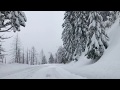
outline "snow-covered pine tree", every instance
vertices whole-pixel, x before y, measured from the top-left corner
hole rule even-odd
[[[107,42],[109,38],[108,37],[105,31],[107,29],[105,28],[110,28],[111,25],[115,22],[116,18],[116,13],[118,13],[118,10],[117,12],[115,11],[66,11],[65,14],[64,20],[65,20],[62,26],[63,26],[64,30],[63,29],[62,35],[63,45],[65,49],[65,54],[68,61],[69,62],[73,60],[78,60],[78,59],[85,50],[88,49],[89,55],[88,57],[92,55],[92,59],[98,59],[102,56],[104,51],[108,46]],[[91,53],[95,52],[94,53],[94,54]],[[87,49],[86,47],[87,45]]]
[[[45,55],[43,50],[42,48],[40,55],[40,59],[39,64],[41,60],[41,64],[47,64],[46,56]]]
[[[65,14],[63,26],[64,30],[63,29],[62,36],[63,44],[66,51],[66,59],[67,57],[68,61],[72,61],[73,60],[75,56],[79,55],[80,56],[83,51],[84,53],[87,41],[86,31],[88,27],[88,21],[89,11],[66,11]],[[75,59],[77,59],[76,57]]]
[[[75,49],[74,46],[75,48],[73,41],[74,43],[74,34],[75,30],[74,25],[75,18],[74,13],[73,11],[66,11],[65,13],[64,20],[65,20],[62,26],[63,26],[64,29],[62,33],[62,38],[64,47],[66,51],[65,52],[66,57],[68,61],[68,62],[72,61],[72,57]]]
[[[11,30],[15,31],[13,32],[20,31],[20,26],[21,26],[25,27],[25,23],[27,20],[24,12],[20,11],[0,11],[0,32],[7,32]]]
[[[42,60],[44,55],[43,49],[42,49],[39,56],[39,64],[42,64]]]
[[[47,64],[46,56],[44,55],[42,58],[42,63],[40,64]]]
[[[75,23],[75,28],[76,26],[75,31],[75,42],[74,42],[76,47],[75,48],[74,55],[73,53],[73,58],[74,60],[78,60],[78,59],[82,54],[83,51],[84,53],[86,46],[87,40],[87,36],[86,32],[88,31],[88,23],[89,25],[88,19],[89,15],[89,11],[78,11],[80,12],[76,11],[75,14],[76,18]]]
[[[104,25],[105,28],[110,28],[111,26],[111,24],[112,26],[117,18],[117,15],[119,11],[101,11],[100,13],[103,18],[104,23],[103,21]]]
[[[100,11],[91,11],[89,17],[89,21],[90,23],[87,34],[88,38],[88,44],[87,45],[88,49],[88,53],[86,54],[88,58],[90,58],[94,60],[99,60],[99,59],[103,54],[105,49],[107,49],[108,45],[108,43],[107,43],[109,39],[106,33],[105,32],[105,28],[103,24],[103,18],[100,13]]]
[[[112,25],[114,23],[117,18],[116,16],[117,12],[118,11],[109,11],[110,13],[110,22],[112,22]]]
[[[65,54],[65,50],[61,45],[58,49],[56,54],[58,55],[56,55],[57,63],[67,63],[67,60]]]
[[[57,53],[55,53],[54,63],[58,63],[58,61],[57,57],[58,57]]]
[[[54,58],[51,52],[49,59],[49,63],[51,64],[54,63]]]
[[[34,45],[31,49],[31,65],[36,65],[37,63],[37,53],[35,48]]]

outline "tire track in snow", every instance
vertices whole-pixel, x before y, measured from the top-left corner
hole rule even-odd
[[[28,75],[24,77],[24,79],[28,79],[33,76],[32,75],[34,75],[36,71],[36,72],[41,69],[40,67],[38,67],[31,70]],[[43,67],[42,68],[43,68]]]
[[[14,71],[7,73],[1,74],[0,77],[2,79],[86,79],[86,78],[79,75],[77,75],[73,73],[72,73],[65,69],[61,67],[50,65],[41,65],[43,66],[38,66],[30,67],[22,69],[15,71]]]
[[[15,78],[15,76],[23,77],[24,76],[25,77],[25,76],[28,76],[28,74],[32,74],[34,71],[36,71],[36,69],[40,68],[40,66],[36,66],[36,67],[28,67],[28,68],[20,69],[21,70],[13,71],[8,73],[5,73],[0,75],[1,80],[2,78],[10,78],[10,77],[14,77]],[[22,73],[23,75],[21,75]],[[18,74],[20,74],[18,75]],[[24,76],[24,75],[26,75]],[[21,75],[21,76],[20,76]]]
[[[75,75],[75,74],[68,71],[62,68],[55,66],[47,66],[49,67],[45,67],[39,70],[31,77],[29,78],[34,79],[86,79],[86,78],[79,75]]]
[[[83,77],[79,75],[77,75],[66,70],[62,68],[58,67],[57,69],[56,67],[56,72],[60,74],[58,75],[60,75],[65,79],[88,79],[85,77]]]

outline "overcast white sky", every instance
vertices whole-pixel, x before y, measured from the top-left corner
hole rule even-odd
[[[26,15],[27,19],[26,26],[25,28],[21,28],[21,30],[18,34],[22,43],[22,47],[23,45],[25,49],[30,48],[33,46],[35,46],[35,47],[38,52],[39,53],[43,48],[45,55],[46,53],[47,59],[49,56],[49,52],[52,52],[53,54],[57,51],[58,47],[62,45],[61,35],[63,30],[62,27],[63,20],[64,16],[64,11],[24,11]],[[8,40],[6,40],[5,44],[4,42],[4,47],[5,47],[7,51],[9,51],[11,47],[11,43],[13,42],[14,37],[12,38]],[[15,34],[11,33],[7,33],[9,34],[6,34],[7,36],[14,35],[15,37],[16,33]]]

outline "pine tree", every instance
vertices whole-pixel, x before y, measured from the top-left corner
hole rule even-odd
[[[86,32],[88,27],[88,22],[87,20],[89,15],[89,11],[66,11],[65,14],[63,26],[64,29],[62,33],[62,38],[64,47],[66,51],[66,59],[67,57],[68,61],[72,61],[74,59],[73,57],[77,55],[77,54],[81,56],[81,53],[85,51],[87,40]]]
[[[86,54],[88,57],[89,58],[97,60],[102,56],[105,50],[108,46],[108,42],[109,38],[106,33],[106,28],[110,28],[111,26],[115,21],[117,17],[116,14],[119,12],[117,11],[66,11],[65,13],[63,27],[64,31],[63,29],[62,36],[63,44],[65,51],[65,55],[68,62],[72,61],[73,60],[78,60],[78,59],[82,54],[84,52],[88,50],[88,53]]]
[[[40,53],[40,59],[39,63],[43,64],[42,63],[42,60],[44,56],[43,48]]]
[[[104,50],[108,48],[108,43],[107,43],[109,39],[106,33],[105,32],[105,27],[103,25],[103,18],[100,14],[100,11],[91,11],[89,16],[89,20],[90,24],[88,30],[89,28],[88,33],[88,45],[87,43],[88,50],[87,57],[92,59],[95,60],[99,60],[102,55],[103,55],[104,51]]]
[[[103,18],[104,23],[103,21],[104,25],[105,28],[110,28],[114,23],[117,18],[117,16],[119,12],[120,11],[101,11],[100,13]],[[102,15],[102,13],[103,13],[103,14]]]
[[[45,55],[43,49],[42,49],[40,54],[41,64],[47,64],[46,56]],[[39,63],[40,63],[40,62],[39,61]]]
[[[54,58],[51,52],[49,59],[49,63],[51,64],[54,63]]]
[[[24,12],[20,11],[0,11],[0,32],[8,32],[12,31],[17,32],[15,31],[20,31],[20,26],[26,27],[24,26],[26,26],[25,23],[27,20],[27,19]],[[16,50],[18,51],[19,51],[19,52],[16,53],[16,55],[19,56],[17,57],[16,58],[17,61],[15,61],[16,63],[20,62],[19,58],[20,60],[20,56],[17,55],[19,53],[21,52],[20,51],[21,50]],[[1,39],[1,35],[0,37]]]
[[[57,53],[55,53],[55,56],[54,63],[58,63],[58,61],[57,57],[58,57]]]
[[[65,56],[65,49],[61,46],[60,46],[57,51],[57,63],[67,63],[67,60]]]
[[[74,12],[72,11],[66,11],[65,14],[64,20],[65,20],[62,26],[63,26],[64,29],[62,33],[62,38],[64,47],[66,51],[65,52],[66,57],[70,63],[71,59],[72,61],[72,57],[75,49],[74,42],[75,37],[74,39],[75,36],[74,35],[75,31],[75,27],[74,22],[75,21]]]
[[[88,17],[90,12],[88,11],[78,11],[80,12],[76,12],[76,17],[77,15],[76,20],[76,22],[75,27],[76,25],[75,34],[75,42],[73,43],[75,43],[74,47],[75,45],[75,50],[73,56],[73,60],[78,60],[78,57],[82,55],[82,54],[85,50],[87,41],[87,34],[89,22],[88,21]]]
[[[37,53],[35,48],[34,45],[31,49],[31,65],[36,65],[37,63]]]
[[[7,32],[11,30],[15,31],[13,32],[20,31],[20,26],[21,26],[25,27],[25,23],[27,20],[24,12],[20,11],[0,11],[0,32]]]
[[[42,63],[40,64],[47,64],[46,56],[44,55],[42,58]]]

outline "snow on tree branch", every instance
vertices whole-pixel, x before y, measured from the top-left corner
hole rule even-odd
[[[0,11],[0,32],[7,32],[11,30],[15,32],[18,31],[20,31],[20,26],[26,27],[24,26],[26,26],[25,22],[27,22],[27,19],[24,12],[20,11]],[[8,29],[5,29],[6,28]]]

